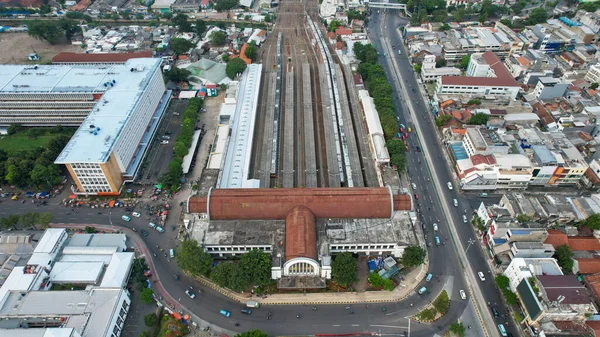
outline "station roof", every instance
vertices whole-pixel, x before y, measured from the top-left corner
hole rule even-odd
[[[126,234],[74,234],[66,244],[67,247],[118,247],[120,252],[127,248],[126,243]]]
[[[113,254],[109,264],[104,274],[100,287],[104,288],[108,288],[112,287],[119,288],[124,286],[126,282],[130,272],[134,257],[134,253],[128,252],[122,252]]]
[[[53,267],[50,276],[51,282],[62,283],[79,283],[94,284],[98,281],[104,265],[103,262],[56,262]]]
[[[124,63],[128,60],[134,58],[152,58],[152,51],[143,51],[141,52],[123,53],[105,53],[101,54],[87,53],[61,52],[52,58],[52,63],[56,64],[59,63],[118,63],[116,62]]]
[[[97,103],[55,161],[57,164],[80,163],[103,163],[107,161],[112,149],[133,112],[154,73],[160,70],[161,59],[147,58],[129,59],[125,64],[101,66],[48,66],[59,68],[81,86],[85,85],[86,90],[81,92],[104,92],[103,96]],[[82,73],[82,69],[88,69]]]

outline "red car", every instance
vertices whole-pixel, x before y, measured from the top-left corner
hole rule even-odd
[[[417,201],[419,199],[418,194],[415,193],[414,196]]]
[[[401,126],[399,129],[400,134],[401,133],[405,132],[404,131],[404,130]]]

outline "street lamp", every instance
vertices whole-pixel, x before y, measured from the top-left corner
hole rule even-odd
[[[471,245],[475,243],[476,241],[474,239],[470,238],[468,242],[469,243],[465,251],[465,255],[467,253]]]

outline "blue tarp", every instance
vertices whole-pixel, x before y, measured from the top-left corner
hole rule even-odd
[[[377,269],[377,265],[375,261],[371,260],[372,261],[368,261],[368,263],[369,271],[372,272],[376,270]]]

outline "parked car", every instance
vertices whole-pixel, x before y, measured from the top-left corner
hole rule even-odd
[[[141,215],[141,214],[137,212],[133,212],[132,214],[134,217],[138,217],[138,219]]]
[[[164,229],[162,227],[158,226],[157,225],[155,229],[160,233],[164,233]]]
[[[426,282],[430,282],[433,276],[431,273],[428,273],[426,277]]]
[[[149,223],[149,227],[154,229],[155,227],[156,229],[156,224],[155,224],[151,222]]]

